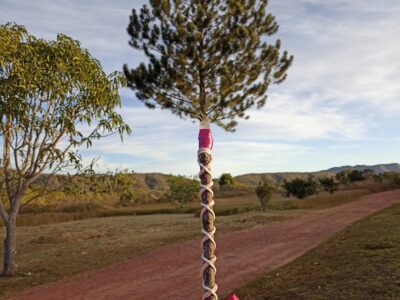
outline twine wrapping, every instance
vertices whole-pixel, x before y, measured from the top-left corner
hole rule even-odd
[[[216,230],[215,225],[214,227],[215,215],[213,208],[214,204],[212,187],[213,185],[211,170],[212,150],[212,138],[210,128],[201,128],[199,132],[199,140],[198,161],[200,168],[199,176],[201,181],[200,185],[201,187],[200,191],[201,209],[200,217],[203,226],[202,231],[204,236],[201,242],[203,264],[201,270],[203,280],[202,284],[204,291],[202,300],[218,300],[217,292],[218,288],[217,284],[215,282],[216,267],[215,266],[216,258],[215,254],[216,244],[214,237]]]

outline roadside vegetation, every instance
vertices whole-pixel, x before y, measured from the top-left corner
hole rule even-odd
[[[55,175],[49,179],[47,174],[39,176],[35,183],[35,188],[44,191],[43,195],[38,195],[34,201],[25,207],[28,197],[23,197],[21,213],[58,212],[73,212],[86,211],[102,207],[108,210],[127,208],[132,210],[145,206],[162,204],[163,209],[169,207],[175,209],[190,207],[192,203],[197,201],[197,197],[194,197],[194,186],[199,184],[197,179],[193,178],[155,173],[142,174],[127,170],[116,170],[100,174],[85,174],[77,176]],[[214,180],[215,198],[223,198],[245,196],[255,194],[257,186],[262,182],[274,189],[275,193],[291,198],[303,199],[323,192],[334,193],[338,191],[362,189],[374,192],[392,189],[400,187],[400,174],[387,172],[379,174],[372,174],[368,171],[364,171],[361,177],[354,177],[352,171],[348,170],[339,173],[298,175],[293,177],[282,175],[279,180],[268,180],[264,175],[254,184],[236,178],[228,173],[222,174],[220,178]]]
[[[235,291],[241,300],[294,299],[400,299],[400,205],[395,205],[361,221],[345,229],[316,248],[293,262],[264,275],[251,283]]]
[[[358,170],[347,169],[338,173],[321,176],[315,176],[310,173],[306,179],[297,177],[292,180],[283,179],[282,187],[284,190],[282,194],[286,197],[295,197],[299,199],[304,199],[312,195],[316,195],[322,191],[328,192],[332,194],[340,189],[342,190],[358,188],[362,188],[370,190],[372,192],[376,192],[400,187],[400,173],[387,172],[379,174],[375,174],[373,170],[368,169]]]
[[[34,226],[92,218],[133,215],[166,214],[180,214],[185,213],[199,216],[199,206],[197,198],[197,191],[198,183],[196,179],[178,176],[159,174],[139,174],[126,170],[116,170],[102,174],[89,174],[76,176],[72,178],[65,175],[55,175],[49,181],[44,174],[39,178],[35,185],[46,192],[61,187],[56,191],[39,197],[28,206],[24,206],[26,200],[23,197],[21,213],[17,220],[18,226]],[[256,210],[282,209],[323,208],[353,200],[354,195],[360,195],[400,187],[400,175],[396,173],[383,173],[378,175],[365,172],[369,176],[345,176],[353,172],[347,171],[332,175],[322,174],[318,176],[310,174],[305,177],[295,177],[291,180],[282,180],[273,182],[261,177],[261,184],[255,186],[241,182],[227,172],[215,181],[215,196],[217,200],[215,208],[218,215],[227,215],[238,214]],[[261,188],[268,189],[262,192]],[[266,193],[263,197],[261,192]]]

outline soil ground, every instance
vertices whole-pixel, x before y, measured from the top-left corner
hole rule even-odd
[[[295,219],[272,223],[261,227],[219,235],[217,237],[218,274],[217,281],[220,286],[219,293],[223,298],[235,288],[243,285],[253,280],[264,273],[286,264],[302,255],[345,227],[371,214],[390,206],[395,203],[400,203],[400,190],[367,195],[358,201],[327,209],[316,211]],[[154,300],[169,299],[199,299],[202,292],[200,285],[200,248],[198,239],[171,246],[164,247],[147,254],[135,260],[123,262],[76,276],[70,279],[36,287],[8,299],[18,300],[27,299],[31,300],[96,299],[135,300],[150,299]]]

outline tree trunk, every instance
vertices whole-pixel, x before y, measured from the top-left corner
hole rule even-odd
[[[211,172],[211,168],[212,154],[211,156],[212,141],[211,134],[209,129],[200,129],[199,138],[199,145],[198,160],[200,167],[200,171],[199,175],[201,183],[200,199],[202,208],[200,216],[202,223],[202,231],[204,235],[202,242],[202,256],[203,262],[202,271],[204,292],[203,297],[204,300],[217,300],[218,298],[217,294],[216,294],[218,287],[215,280],[216,271],[215,264],[216,258],[215,254],[216,244],[214,239],[214,235],[216,230],[214,226],[215,216],[213,209],[214,204],[213,195],[211,188],[213,184]]]
[[[9,221],[5,222],[6,228],[6,237],[4,240],[4,262],[2,275],[5,276],[11,276],[15,274],[16,270],[16,226],[15,219],[10,219]]]

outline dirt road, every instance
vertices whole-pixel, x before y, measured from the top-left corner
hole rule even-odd
[[[275,222],[258,228],[217,236],[217,247],[218,265],[217,281],[220,287],[219,294],[224,296],[235,288],[243,285],[260,275],[275,268],[288,263],[313,248],[322,241],[352,223],[360,219],[400,201],[400,190],[367,195],[359,201],[320,211],[314,212],[300,218],[279,222]],[[201,299],[202,291],[200,285],[200,251],[199,240],[183,242],[178,245],[164,247],[135,260],[121,263],[79,275],[69,280],[37,287],[26,291],[9,299],[22,300],[50,300],[77,299],[98,300],[102,299],[115,300],[160,300],[173,299],[191,300]]]

